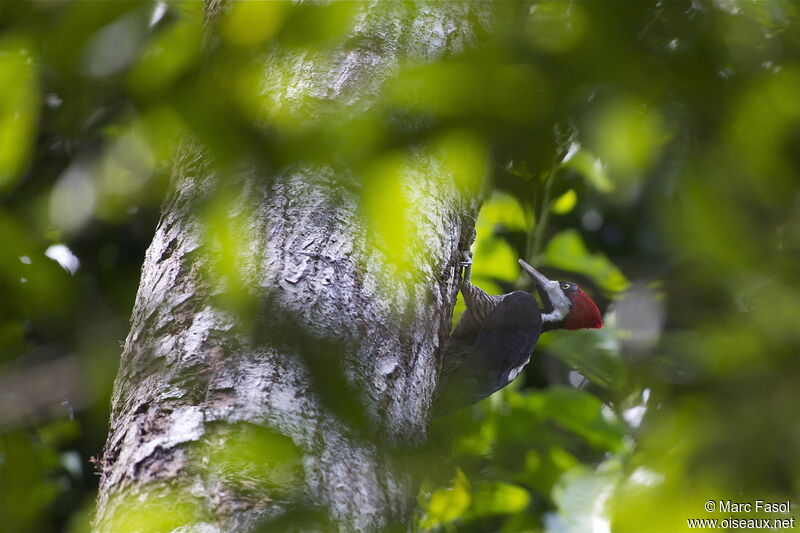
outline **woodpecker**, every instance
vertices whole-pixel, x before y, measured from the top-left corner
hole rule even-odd
[[[487,397],[512,382],[530,360],[532,352],[541,333],[556,329],[602,328],[601,314],[596,304],[576,283],[550,280],[520,258],[519,263],[524,271],[532,278],[544,308],[540,310],[532,294],[520,290],[502,295],[491,295],[471,283],[471,260],[461,264],[465,267],[461,290],[466,307],[445,348],[439,387],[433,410],[434,416],[442,416],[459,410]]]

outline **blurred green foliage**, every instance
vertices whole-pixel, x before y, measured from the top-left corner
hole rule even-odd
[[[529,287],[515,264],[521,256],[557,279],[574,279],[602,305],[606,326],[602,331],[549,333],[543,336],[531,364],[513,385],[473,408],[434,423],[422,468],[418,529],[435,531],[668,532],[687,530],[686,518],[725,517],[702,509],[707,499],[797,500],[800,487],[798,273],[800,254],[800,4],[780,1],[568,2],[495,3],[493,23],[478,36],[479,47],[426,63],[402,57],[389,79],[374,89],[371,106],[300,95],[287,103],[286,90],[305,59],[325,63],[337,48],[370,45],[345,40],[363,4],[341,1],[322,6],[273,2],[237,2],[210,27],[215,36],[205,39],[202,2],[82,2],[35,0],[0,3],[0,530],[14,532],[87,531],[97,482],[88,459],[102,450],[113,375],[134,297],[143,254],[153,232],[180,140],[189,133],[211,153],[222,175],[246,162],[273,171],[298,162],[351,169],[362,183],[362,206],[374,242],[401,271],[408,270],[402,244],[415,237],[415,206],[401,182],[407,172],[424,172],[418,154],[431,154],[445,165],[438,170],[463,191],[488,190],[478,221],[473,281],[493,293]],[[295,451],[279,437],[252,429],[233,436],[216,471],[236,484],[264,482],[282,488],[294,474]],[[231,211],[237,195],[222,188],[200,210],[216,257],[213,274],[229,280],[230,306],[247,299],[246,291],[237,285],[245,231]],[[120,521],[119,530],[167,530],[200,512],[171,494],[155,495]],[[286,465],[275,465],[262,449],[284,453]],[[223,444],[220,437],[204,451],[213,458]]]

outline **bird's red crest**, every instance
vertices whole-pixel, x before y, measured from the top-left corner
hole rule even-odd
[[[564,329],[570,330],[574,330],[587,328],[592,329],[598,329],[602,327],[602,318],[599,310],[594,301],[579,288],[570,297],[572,301],[572,307],[569,312],[564,321]]]

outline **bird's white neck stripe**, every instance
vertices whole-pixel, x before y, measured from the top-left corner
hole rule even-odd
[[[571,307],[571,302],[568,297],[564,294],[560,287],[560,282],[556,281],[550,281],[545,288],[545,292],[553,307],[553,311],[549,313],[543,313],[541,316],[543,323],[551,323],[563,321],[566,317]]]
[[[562,321],[566,316],[567,313],[566,310],[560,309],[556,309],[550,313],[542,314],[541,317],[543,323],[554,323]]]

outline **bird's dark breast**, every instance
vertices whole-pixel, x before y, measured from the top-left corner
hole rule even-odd
[[[541,315],[533,296],[525,292],[517,291],[506,296],[501,304],[491,313],[476,340],[474,351],[486,353],[492,355],[486,359],[489,372],[506,373],[511,369],[518,367],[527,361],[537,342],[542,329]]]
[[[468,335],[455,335],[460,332],[458,326],[446,349],[438,401],[438,415],[457,410],[488,396],[508,384],[510,372],[527,362],[537,342],[542,329],[541,315],[533,296],[525,292],[518,291],[506,295],[488,315],[477,332],[470,331]]]

